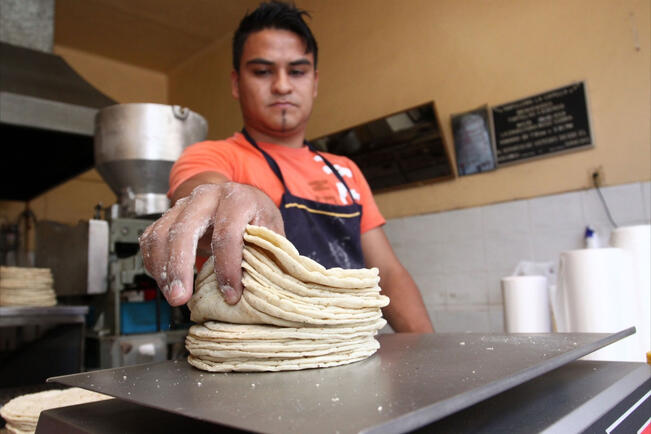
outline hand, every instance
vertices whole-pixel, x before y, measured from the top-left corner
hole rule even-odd
[[[220,289],[227,303],[236,304],[242,295],[241,270],[244,231],[247,224],[264,226],[284,236],[284,226],[279,210],[267,195],[255,187],[231,182],[218,184],[202,184],[193,189],[189,196],[179,199],[173,207],[146,229],[139,240],[145,267],[155,279],[164,296],[173,307],[184,304],[192,297],[193,279],[193,271],[197,248],[201,251],[215,256],[215,270]]]

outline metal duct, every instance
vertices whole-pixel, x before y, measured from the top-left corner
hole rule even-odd
[[[30,200],[57,185],[89,169],[94,166],[93,146],[94,118],[99,109],[116,103],[96,89],[75,72],[61,57],[52,53],[54,21],[54,0],[0,0],[0,134],[3,139],[0,148],[0,200]]]

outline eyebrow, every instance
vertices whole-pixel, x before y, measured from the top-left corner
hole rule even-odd
[[[254,64],[271,66],[275,64],[275,63],[269,60],[262,58],[255,58],[246,62],[246,65],[250,65]],[[308,65],[309,67],[313,63],[309,60],[304,58],[302,59],[296,60],[289,63],[290,66]]]

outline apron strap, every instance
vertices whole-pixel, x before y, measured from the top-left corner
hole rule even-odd
[[[322,158],[322,159],[332,172],[345,187],[351,199],[353,204],[357,204],[355,199],[352,194],[352,193],[347,184],[339,172],[324,156],[320,154],[316,148],[309,142],[305,141],[310,150]]]
[[[241,132],[250,144],[254,146],[263,156],[272,170],[280,180],[284,188],[284,191],[289,192],[281,171],[275,160],[265,151],[261,148],[259,146],[255,140],[249,135],[249,134],[244,127]],[[357,204],[357,203],[350,190],[347,184],[337,169],[322,155],[318,151],[312,144],[305,140],[304,142],[310,150],[320,157],[346,189],[351,199],[353,204]]]
[[[260,148],[254,139],[248,133],[244,127],[242,133],[249,143],[255,147],[264,157],[268,164],[272,170],[280,180],[286,192],[289,191],[287,187],[283,176],[281,171],[279,167],[275,161],[267,152]]]

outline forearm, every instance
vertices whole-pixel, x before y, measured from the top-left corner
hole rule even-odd
[[[383,314],[395,332],[409,332],[432,333],[434,330],[419,290],[416,284],[406,269],[401,265],[390,272],[384,273],[380,272],[381,279],[380,284],[383,290],[382,292],[390,298],[390,304],[383,309]]]

